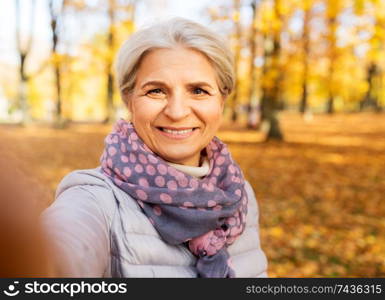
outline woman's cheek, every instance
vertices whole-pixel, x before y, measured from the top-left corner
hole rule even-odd
[[[150,122],[155,119],[162,109],[162,104],[158,103],[157,102],[156,104],[154,100],[141,99],[139,99],[133,103],[133,116],[136,120],[140,122],[142,121],[146,121]]]
[[[218,123],[222,118],[222,110],[220,106],[216,104],[214,106],[214,104],[209,107],[208,106],[204,112],[203,112],[205,116],[205,120],[207,120],[208,125],[216,126]]]
[[[209,99],[211,98],[199,101],[194,101],[191,106],[192,106],[197,113],[204,115],[211,115],[215,113],[218,109],[219,106],[218,105],[214,99]]]

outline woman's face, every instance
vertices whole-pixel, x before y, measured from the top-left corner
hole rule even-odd
[[[132,121],[137,132],[147,146],[164,159],[170,162],[194,166],[199,166],[200,154],[201,150],[205,148],[217,132],[221,122],[224,103],[224,98],[219,90],[216,73],[207,58],[201,52],[181,47],[170,49],[156,49],[147,54],[143,59],[138,70],[135,86],[132,92],[126,96],[127,104],[132,116]]]

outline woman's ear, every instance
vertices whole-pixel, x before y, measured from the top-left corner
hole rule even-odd
[[[221,108],[222,114],[224,113],[224,109],[226,100],[227,99],[227,95],[222,95],[221,100],[222,98],[221,103]]]
[[[121,95],[122,97],[122,99],[125,105],[130,113],[131,115],[132,113],[132,108],[131,93],[127,92],[128,91],[123,91]]]

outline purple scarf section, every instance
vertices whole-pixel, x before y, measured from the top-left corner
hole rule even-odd
[[[243,231],[245,227],[247,210],[247,196],[244,186],[244,179],[240,168],[233,160],[225,144],[215,136],[206,148],[206,152],[210,165],[209,173],[201,179],[189,175],[174,168],[147,147],[137,134],[132,124],[124,120],[119,120],[115,125],[113,131],[105,138],[105,147],[101,160],[101,171],[106,175],[120,188],[136,200],[145,214],[163,239],[168,243],[174,245],[185,243],[189,249],[197,258],[196,266],[199,277],[235,277],[228,254],[227,248]]]

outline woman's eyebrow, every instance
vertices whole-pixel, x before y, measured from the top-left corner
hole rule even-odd
[[[142,89],[149,85],[151,85],[162,86],[167,87],[167,83],[166,85],[165,83],[161,81],[156,81],[157,80],[153,81],[149,81],[144,83],[141,87]]]
[[[155,80],[150,80],[152,81],[148,81],[143,84],[142,83],[141,89],[142,89],[150,85],[168,87],[166,83],[161,81]],[[207,88],[215,89],[212,85],[207,82],[203,81],[199,81],[195,82],[191,82],[186,85],[190,87],[200,86],[209,87]]]
[[[212,89],[214,89],[214,87],[212,87],[212,85],[207,82],[201,81],[197,81],[199,82],[194,82],[188,83],[188,86],[204,86],[208,87]]]

